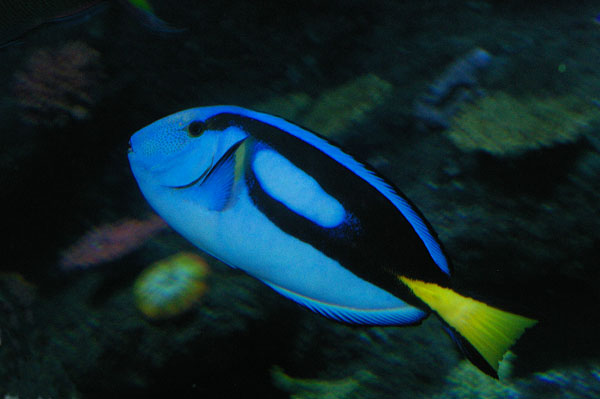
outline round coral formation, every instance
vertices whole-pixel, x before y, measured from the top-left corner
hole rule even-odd
[[[484,151],[496,156],[504,156],[519,155],[528,151],[549,147],[562,143],[574,142],[582,136],[593,121],[598,119],[598,112],[590,103],[573,95],[550,97],[538,97],[518,98],[503,92],[496,92],[473,103],[465,106],[452,122],[452,126],[446,135],[463,151]]]
[[[139,276],[134,285],[134,294],[137,307],[148,318],[157,320],[170,318],[185,313],[204,295],[208,288],[205,279],[209,271],[208,265],[202,257],[188,252],[182,252],[154,263]]]

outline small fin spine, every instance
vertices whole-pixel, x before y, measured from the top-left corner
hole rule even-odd
[[[234,182],[238,182],[244,177],[247,159],[246,152],[247,154],[247,142],[248,141],[244,140],[236,151],[235,154],[234,180]]]
[[[522,334],[526,329],[535,325],[538,321],[493,307],[474,299],[463,296],[448,288],[418,280],[413,280],[403,276],[399,276],[400,281],[410,288],[415,295],[430,307],[434,311],[456,332],[469,344],[473,346],[494,371],[496,373],[503,356]],[[489,371],[474,362],[483,371],[490,375]]]

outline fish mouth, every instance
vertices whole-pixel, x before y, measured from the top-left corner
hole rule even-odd
[[[131,142],[131,138],[128,143],[127,155],[128,154],[134,153],[133,152],[132,144]]]

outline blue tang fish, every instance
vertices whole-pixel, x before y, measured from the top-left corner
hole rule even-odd
[[[399,191],[357,160],[317,135],[281,118],[233,106],[211,106],[185,110],[163,118],[136,132],[130,139],[129,159],[132,171],[145,198],[167,223],[199,248],[235,268],[239,268],[265,283],[279,293],[314,311],[337,321],[365,325],[408,325],[418,323],[430,313],[438,315],[455,341],[470,360],[484,372],[496,378],[500,360],[522,333],[537,321],[495,308],[456,292],[450,288],[450,263],[433,229],[414,205]]]

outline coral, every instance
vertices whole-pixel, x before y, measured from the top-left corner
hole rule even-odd
[[[592,365],[582,366],[572,369],[554,370],[550,370],[543,373],[536,373],[534,382],[530,384],[530,391],[536,394],[535,397],[570,399],[588,398],[590,399],[600,397],[600,365]]]
[[[84,268],[115,260],[137,249],[156,234],[167,227],[166,223],[156,214],[146,220],[125,219],[118,222],[97,227],[87,233],[63,253],[59,261],[59,266],[64,270]]]
[[[451,372],[446,378],[446,385],[442,387],[442,393],[432,397],[435,399],[516,399],[521,397],[520,389],[511,381],[509,377],[512,370],[512,363],[516,357],[509,351],[501,363],[499,371],[499,380],[494,379],[484,374],[468,361],[462,360]]]
[[[584,133],[591,122],[600,116],[592,105],[575,96],[549,97],[533,97],[519,98],[500,91],[465,106],[453,120],[451,129],[447,133],[448,137],[463,151],[484,151],[496,156],[519,155],[525,152],[562,143],[574,142]]]
[[[367,74],[321,94],[318,98],[312,100],[306,93],[293,93],[287,96],[274,98],[255,106],[256,110],[275,114],[291,120],[329,138],[337,138],[346,132],[351,125],[363,121],[367,114],[380,105],[390,96],[393,86],[388,82],[373,74]]]
[[[290,393],[292,399],[341,399],[363,397],[357,393],[365,382],[372,382],[377,379],[371,372],[364,370],[357,371],[353,376],[341,379],[335,380],[305,379],[294,378],[286,374],[280,368],[275,367],[271,373],[274,384],[280,389]]]
[[[254,105],[253,108],[259,111],[280,116],[289,120],[300,123],[299,118],[304,113],[310,108],[314,101],[308,94],[300,92],[281,96],[275,96],[263,102]]]
[[[151,319],[166,319],[182,314],[191,308],[206,292],[208,287],[205,281],[209,268],[205,260],[199,256],[189,252],[181,252],[172,256],[154,263],[137,278],[133,290],[137,307],[144,315]]]
[[[306,126],[328,137],[338,135],[343,132],[354,123],[362,121],[368,112],[372,111],[377,106],[383,103],[394,87],[388,82],[373,74],[367,74],[321,95],[307,114],[301,120]]]
[[[10,345],[17,346],[20,344],[18,338],[21,331],[34,325],[34,320],[32,307],[36,299],[36,288],[21,275],[17,273],[9,272],[0,272],[0,321],[0,345],[4,341]]]
[[[23,121],[32,125],[55,126],[63,126],[72,120],[82,120],[88,118],[90,114],[90,109],[98,100],[100,83],[104,75],[99,61],[100,53],[83,42],[75,41],[65,44],[57,49],[40,48],[30,56],[25,70],[15,73],[13,88],[17,103],[20,108],[20,115]]]
[[[489,66],[493,58],[485,49],[476,48],[448,66],[439,78],[430,85],[426,93],[417,97],[414,107],[414,117],[429,128],[447,128],[451,125],[449,121],[463,102],[482,96],[482,91],[479,87],[477,76],[480,71]]]
[[[501,364],[499,380],[492,379],[478,371],[473,365],[466,361],[462,361],[446,378],[446,383],[438,394],[431,399],[511,399],[543,397],[549,399],[590,399],[600,397],[600,367],[596,364],[591,364],[575,367],[539,372],[525,378],[511,378],[512,364],[515,359],[515,355],[509,352]]]

